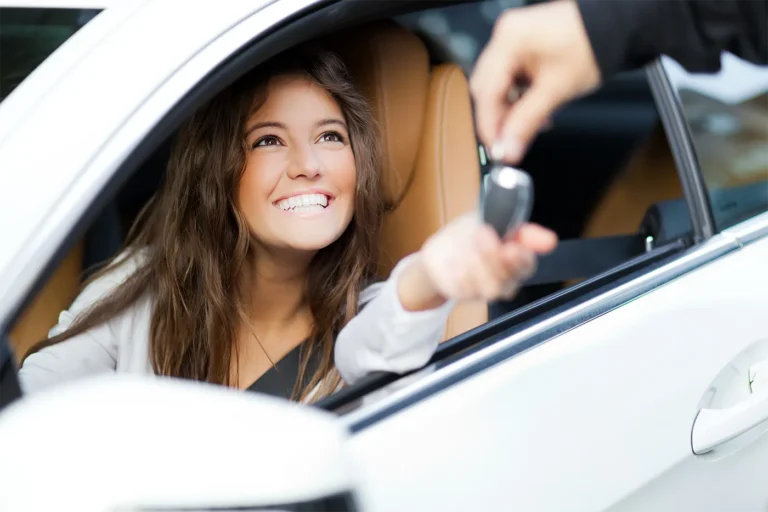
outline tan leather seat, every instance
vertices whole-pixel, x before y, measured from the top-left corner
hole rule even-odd
[[[395,207],[386,217],[381,238],[380,273],[385,278],[401,258],[419,250],[428,237],[457,217],[477,208],[480,191],[480,165],[473,125],[468,82],[461,68],[455,64],[431,65],[426,47],[417,36],[392,22],[378,22],[332,36],[324,41],[345,60],[353,77],[370,100],[380,127],[385,155],[383,183],[386,197]],[[445,340],[487,322],[488,318],[487,302],[459,304],[449,319]]]
[[[83,257],[83,243],[79,242],[70,252],[57,268],[31,303],[16,321],[9,335],[10,341],[18,361],[21,361],[24,355],[34,343],[47,338],[49,330],[56,324],[60,313],[68,307],[79,291]]]

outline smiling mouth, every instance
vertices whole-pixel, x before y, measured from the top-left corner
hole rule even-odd
[[[284,211],[295,212],[305,212],[324,211],[331,203],[333,199],[324,194],[317,193],[311,194],[302,194],[281,200],[274,203],[274,206]]]

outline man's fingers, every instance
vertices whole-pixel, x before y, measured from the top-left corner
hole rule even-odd
[[[474,104],[476,127],[480,140],[486,148],[491,148],[494,143],[501,133],[502,122],[509,108],[508,94],[518,70],[518,64],[509,48],[504,47],[504,42],[500,41],[501,35],[497,31],[481,54],[472,73],[470,84],[470,89]]]
[[[555,82],[564,78],[553,75],[548,76],[543,73],[533,81],[530,88],[526,92],[512,107],[505,111],[506,115],[503,121],[502,134],[504,145],[504,153],[505,161],[514,164],[520,163],[526,150],[539,131],[544,130],[553,112],[564,101],[564,97],[560,90],[561,89]]]

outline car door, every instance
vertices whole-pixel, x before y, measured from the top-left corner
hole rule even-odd
[[[680,81],[667,61],[648,70],[681,175],[698,241],[684,253],[583,302],[561,310],[457,360],[413,376],[414,382],[343,416],[356,434],[352,441],[371,500],[385,510],[628,510],[765,511],[768,506],[768,320],[766,316],[768,297],[768,194],[764,194],[768,162],[759,158],[768,148],[766,132],[753,129],[768,111],[753,91],[735,102],[722,99],[702,115],[685,97],[692,91],[707,91],[706,86],[679,88]],[[740,79],[728,68],[716,78],[721,90],[734,92],[727,82]],[[753,127],[748,159],[742,135]],[[723,117],[736,103],[742,107],[741,116]],[[723,161],[723,147],[743,160]],[[721,145],[721,152],[705,151],[716,141]],[[740,182],[731,176],[738,171],[750,178]]]

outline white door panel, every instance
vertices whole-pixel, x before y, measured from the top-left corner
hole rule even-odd
[[[736,356],[768,336],[768,238],[731,253],[605,315],[515,357],[361,431],[352,441],[361,461],[362,475],[373,503],[381,504],[381,510],[498,510],[507,506],[519,510],[629,510],[765,511],[768,500],[768,436],[754,437],[759,428],[701,457],[692,453],[690,431],[708,387]]]

